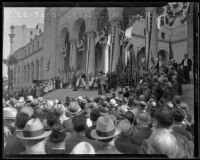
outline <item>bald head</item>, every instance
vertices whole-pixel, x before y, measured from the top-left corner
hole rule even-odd
[[[175,137],[175,136],[172,135],[169,131],[161,129],[162,130],[157,130],[153,132],[149,139],[150,143],[156,154],[162,154],[166,155],[170,158],[175,158],[178,150],[177,141]]]

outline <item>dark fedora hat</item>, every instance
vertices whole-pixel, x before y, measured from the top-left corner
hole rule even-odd
[[[60,142],[64,140],[66,136],[65,127],[59,122],[55,124],[54,125],[52,129],[52,132],[50,136],[50,140],[55,143],[56,143]]]

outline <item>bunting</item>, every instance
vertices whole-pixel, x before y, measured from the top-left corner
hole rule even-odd
[[[117,27],[116,26],[114,27],[113,28],[111,40],[111,48],[112,46],[111,51],[111,70],[112,72],[113,60],[114,49],[115,37]]]
[[[99,44],[103,44],[107,43],[108,37],[108,27],[106,26],[102,29],[104,30],[99,31],[95,31],[96,35],[95,42],[96,45],[99,41]]]
[[[92,38],[88,37],[87,47],[87,51],[86,64],[86,74],[88,74],[89,62],[90,53],[91,39]]]

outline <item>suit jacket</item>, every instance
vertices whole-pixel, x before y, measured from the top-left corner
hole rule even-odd
[[[131,140],[135,145],[140,146],[143,141],[144,140],[149,138],[152,132],[152,129],[149,127],[143,127],[141,128],[136,132],[132,134]]]
[[[187,140],[192,140],[193,139],[192,134],[185,129],[181,126],[172,126],[173,131],[177,133],[186,137],[187,138],[189,139]]]
[[[15,133],[11,135],[6,138],[6,147],[5,149],[6,153],[4,154],[21,154],[19,153],[25,151],[25,147],[22,141],[18,138],[17,139],[16,133],[15,131]]]
[[[139,152],[139,147],[132,143],[131,140],[131,136],[120,135],[115,141],[115,143],[116,149],[122,153],[127,154],[138,154]]]
[[[192,62],[190,58],[187,58],[187,65],[188,65],[189,69],[190,70],[191,70],[192,64]],[[184,62],[186,59],[184,58],[181,63],[183,67],[184,63]]]
[[[105,144],[107,145],[103,145],[99,150],[97,150],[96,154],[123,154],[117,150],[115,146],[109,144]]]

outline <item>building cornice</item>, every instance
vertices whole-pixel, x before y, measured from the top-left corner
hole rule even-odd
[[[26,59],[34,55],[40,51],[43,50],[43,47],[42,47],[37,50],[26,56],[18,60],[18,62]]]

